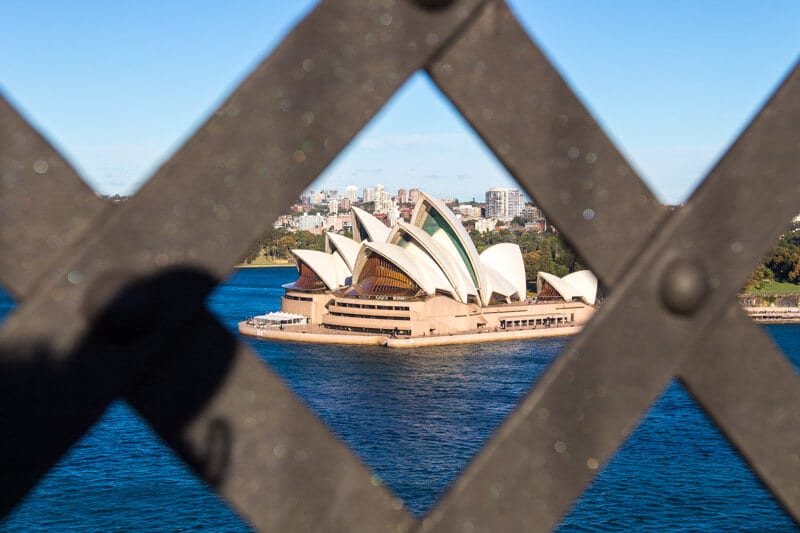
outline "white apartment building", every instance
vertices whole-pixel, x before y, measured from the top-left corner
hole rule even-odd
[[[493,231],[497,225],[497,220],[492,218],[490,219],[477,219],[475,222],[475,230],[479,233],[484,233],[489,231]]]
[[[390,193],[384,189],[383,185],[379,184],[375,186],[374,211],[376,213],[388,213],[394,205],[394,202],[391,193]]]
[[[363,201],[366,202],[371,202],[375,201],[375,190],[372,188],[366,187],[363,191]]]
[[[315,228],[321,227],[325,221],[325,217],[319,214],[313,215],[308,215],[307,213],[303,213],[303,215],[295,218],[297,222],[297,229],[309,231]]]
[[[402,189],[398,189],[397,195],[397,199],[398,203],[403,204],[404,204],[408,203],[409,199],[408,192],[406,189],[400,188]]]
[[[519,189],[513,188],[494,187],[488,189],[485,196],[487,208],[486,209],[486,218],[495,218],[501,221],[509,221],[518,216],[521,216],[525,205],[524,196]]]

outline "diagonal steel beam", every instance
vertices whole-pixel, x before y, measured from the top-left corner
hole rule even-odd
[[[492,3],[461,37],[442,53],[428,69],[430,76],[512,175],[567,238],[602,281],[610,285],[621,278],[642,247],[664,221],[667,211],[638,177],[635,172],[536,45],[530,39],[506,5],[498,1]]]
[[[310,416],[256,361],[250,352],[214,341],[204,357],[220,359],[206,362],[220,372],[179,416],[161,417],[153,397],[136,395],[154,384],[149,380],[136,384],[143,374],[169,377],[170,388],[192,388],[182,377],[186,367],[172,364],[171,358],[191,355],[185,347],[171,355],[164,346],[175,347],[170,333],[183,330],[194,318],[171,320],[157,312],[158,322],[146,318],[166,300],[153,297],[152,286],[161,283],[141,276],[171,266],[194,266],[198,272],[183,274],[186,303],[177,309],[190,318],[198,314],[192,307],[239,258],[264,226],[324,168],[413,71],[418,70],[480,7],[479,1],[463,1],[449,10],[427,10],[405,3],[324,2],[303,21],[191,139],[130,202],[99,219],[84,240],[66,247],[52,259],[59,266],[48,272],[0,332],[1,364],[28,378],[26,388],[9,385],[0,408],[9,411],[20,404],[30,407],[13,418],[20,430],[12,442],[3,443],[5,458],[16,456],[34,442],[38,461],[22,470],[10,468],[3,502],[6,508],[84,430],[122,389],[160,431],[195,466],[206,464],[208,440],[218,433],[220,412],[228,425],[236,426],[223,478],[199,469],[254,525],[278,529],[303,527],[351,531],[356,521],[363,530],[406,528],[410,520],[388,493],[367,483],[366,469],[345,450],[335,454],[336,443],[308,420]],[[59,413],[71,411],[45,441],[30,421],[52,422],[47,406],[60,405]],[[268,500],[259,497],[265,472],[277,472],[277,479],[297,483],[293,490],[276,490]],[[258,424],[255,430],[235,407],[247,406],[277,426]],[[369,511],[356,520],[343,511],[356,500]],[[37,360],[49,370],[47,388],[35,382]],[[268,432],[288,438],[281,446],[267,450]],[[252,400],[256,382],[276,395]],[[303,468],[325,473],[313,486]],[[122,325],[134,324],[142,329],[126,339]],[[297,501],[293,494],[305,487],[312,501]],[[293,416],[308,430],[299,432],[289,425]],[[285,461],[275,449],[299,454]],[[235,450],[262,450],[256,457]],[[253,387],[237,388],[237,383],[252,383]]]
[[[622,282],[626,270],[660,276],[665,265],[653,257],[631,269],[631,260],[652,241],[651,231],[663,217],[663,210],[654,207],[654,199],[537,48],[533,45],[506,6],[497,2],[428,69],[433,78],[512,173],[549,214],[602,279],[612,286]],[[685,355],[692,344],[686,336],[678,343],[660,343],[662,332],[683,333],[685,324],[663,315],[660,286],[627,286],[628,302],[616,308],[623,324],[591,327],[561,358],[426,521],[448,531],[463,524],[484,525],[491,509],[510,524],[545,529],[552,527],[593,476],[593,471],[621,442],[630,427],[674,373],[677,356]],[[736,235],[742,224],[724,217],[704,228],[703,212],[736,213],[735,206],[765,186],[781,190],[799,162],[785,151],[788,143],[771,147],[773,136],[791,135],[792,114],[797,113],[796,80],[789,80],[715,173],[722,173],[712,194],[700,192],[678,216],[694,227],[690,232],[672,224],[674,241],[660,239],[648,249],[671,248],[676,257],[693,253],[702,261],[720,257],[708,267],[729,266],[712,272],[712,298],[741,314],[734,302],[719,301],[734,289],[770,239],[792,215],[798,191],[789,191],[776,206],[762,201],[761,207],[772,212],[759,231]],[[796,486],[788,480],[797,479],[798,436],[784,415],[780,423],[759,423],[758,428],[770,429],[780,454],[766,454],[737,409],[726,408],[718,395],[726,380],[715,379],[716,387],[698,387],[690,376],[710,376],[727,362],[729,370],[740,358],[734,350],[715,359],[699,356],[687,359],[678,370],[684,381],[797,520],[800,515]],[[711,339],[756,337],[755,343],[770,356],[764,361],[764,375],[784,375],[779,393],[766,394],[771,380],[725,372],[755,388],[764,401],[747,401],[749,413],[799,409],[797,377],[784,369],[789,365],[752,324],[732,336],[728,329],[732,322],[716,322]],[[654,368],[652,359],[630,361],[630,355],[644,353],[643,347],[627,342],[626,334],[640,341],[652,332],[659,349],[661,368]],[[615,393],[618,401],[597,418],[598,388],[604,399]],[[630,369],[644,364],[640,375],[650,377],[651,392],[645,394]],[[499,467],[497,462],[517,454],[528,468]],[[633,314],[653,310],[649,321],[626,315],[625,304]],[[632,409],[626,423],[605,424]],[[720,354],[713,344],[705,343],[698,352]],[[766,184],[747,181],[748,175],[765,177]],[[570,358],[592,358],[590,362],[571,364]],[[613,312],[608,304],[595,322]],[[725,183],[735,182],[738,187],[727,192]],[[502,494],[492,504],[486,494]]]
[[[687,358],[680,367],[679,376],[682,382],[796,522],[800,522],[800,428],[800,385],[796,369],[756,324],[738,306],[730,305],[723,319],[709,330],[693,357]]]
[[[54,268],[49,262],[58,252],[75,243],[90,231],[103,210],[111,208],[83,182],[75,171],[47,141],[32,128],[0,94],[0,283],[15,299],[23,298],[33,290],[37,279]]]

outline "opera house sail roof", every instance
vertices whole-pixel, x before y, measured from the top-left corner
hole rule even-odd
[[[357,207],[351,207],[352,238],[334,233],[325,233],[325,251],[292,250],[299,274],[295,281],[283,286],[286,290],[281,302],[281,314],[274,320],[256,316],[239,324],[240,331],[248,335],[281,340],[346,344],[380,344],[393,347],[409,347],[574,334],[588,321],[595,309],[597,280],[590,271],[575,272],[562,278],[541,271],[537,276],[537,299],[527,298],[527,282],[522,254],[518,245],[510,243],[495,244],[479,253],[471,238],[454,213],[444,203],[422,192],[408,222],[399,221],[392,229],[369,213]],[[306,323],[293,323],[296,316],[306,317]]]
[[[541,299],[554,298],[562,299],[567,301],[580,300],[589,305],[595,305],[598,284],[598,280],[592,272],[587,270],[582,270],[567,275],[562,278],[545,272],[539,272],[537,276],[537,293]]]
[[[351,206],[352,217],[353,239],[357,242],[368,241],[372,242],[379,241],[385,241],[388,236],[390,229],[379,220],[367,212],[357,207]]]
[[[369,213],[357,207],[351,207],[353,239],[340,234],[326,233],[325,251],[292,250],[300,276],[295,282],[283,286],[289,290],[307,292],[330,292],[342,295],[382,298],[423,298],[443,294],[462,304],[476,304],[482,307],[504,303],[520,302],[526,300],[526,277],[521,251],[517,245],[509,243],[495,244],[479,254],[468,233],[452,211],[440,201],[422,192],[408,223],[400,221],[391,229]],[[590,305],[594,304],[598,281],[590,271],[581,271],[562,278],[541,272],[537,281],[538,293],[545,298],[557,298],[567,301],[580,300]]]

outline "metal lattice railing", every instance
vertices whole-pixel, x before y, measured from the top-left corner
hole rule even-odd
[[[0,330],[0,414],[5,432],[0,442],[1,508],[6,513],[117,397],[125,397],[187,462],[256,528],[264,530],[400,531],[545,530],[554,526],[673,377],[678,377],[796,521],[800,518],[800,380],[786,359],[736,305],[735,295],[760,255],[800,206],[800,129],[800,69],[792,72],[687,203],[669,217],[501,1],[341,0],[320,3],[134,198],[118,207],[100,201],[61,157],[3,100],[0,106],[0,281],[21,303]],[[320,173],[411,74],[423,68],[613,292],[586,330],[573,341],[431,512],[418,523],[386,489],[370,483],[370,471],[305,408],[270,370],[205,311],[204,297],[275,217]],[[760,222],[737,216],[746,207]]]

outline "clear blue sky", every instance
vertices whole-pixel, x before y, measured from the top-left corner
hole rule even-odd
[[[231,2],[140,0],[136,2],[6,0],[2,5],[3,30],[0,34],[0,90],[63,152],[100,193],[132,193],[315,3],[304,0]],[[610,3],[585,0],[518,1],[509,2],[529,31],[662,200],[671,203],[682,201],[800,57],[800,2],[793,1],[621,1]],[[511,179],[423,74],[416,74],[322,176],[316,187],[383,184],[389,189],[417,186],[442,197],[481,198],[487,186],[511,184]]]

